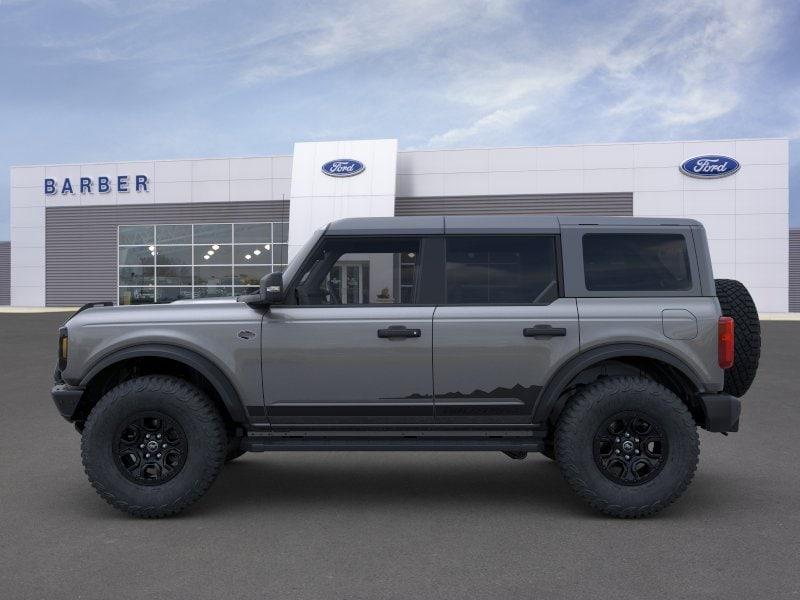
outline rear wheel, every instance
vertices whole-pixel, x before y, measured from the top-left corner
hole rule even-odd
[[[555,456],[563,474],[575,491],[595,509],[612,516],[630,518],[646,516],[660,511],[678,498],[691,482],[699,459],[699,439],[695,423],[686,407],[674,393],[654,381],[644,377],[610,377],[584,387],[568,404],[558,422],[555,440]]]
[[[82,437],[82,460],[89,480],[98,493],[112,506],[138,517],[164,517],[182,511],[202,496],[214,481],[224,461],[227,441],[223,421],[213,403],[201,391],[182,379],[168,376],[151,375],[124,382],[109,391],[90,412]]]

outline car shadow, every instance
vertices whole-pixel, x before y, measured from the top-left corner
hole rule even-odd
[[[336,512],[349,509],[395,512],[413,506],[421,509],[470,512],[487,510],[504,511],[529,518],[538,516],[618,520],[597,513],[581,500],[564,480],[555,462],[535,454],[522,461],[513,461],[502,456],[491,456],[468,453],[325,453],[304,452],[250,454],[226,465],[207,494],[188,510],[170,519],[253,517],[268,511],[298,516],[297,510],[322,510]],[[736,481],[710,472],[698,474],[682,499],[668,509],[639,522],[728,519],[731,512],[741,511]],[[70,503],[80,513],[95,520],[100,517],[92,493],[82,487],[61,497],[60,504]],[[103,515],[112,519],[129,519],[125,514],[109,508]]]
[[[383,509],[415,504],[450,510],[484,509],[489,506],[530,514],[569,515],[573,517],[604,518],[585,504],[563,479],[555,463],[535,453],[522,461],[513,461],[500,455],[476,457],[469,453],[350,453],[346,455],[306,452],[288,455],[283,453],[248,455],[226,466],[209,493],[189,514],[248,509],[313,507],[354,506]],[[724,518],[728,511],[738,511],[736,481],[704,472],[698,473],[684,496],[670,508],[651,517],[659,520]]]
[[[352,453],[336,456],[330,453],[309,453],[295,454],[280,453],[246,456],[226,466],[208,494],[192,513],[201,513],[269,507],[273,508],[341,504],[351,506],[355,504],[377,507],[392,507],[409,503],[445,505],[449,508],[490,505],[529,510],[533,507],[540,512],[564,512],[573,514],[592,514],[562,479],[556,464],[535,454],[522,461],[514,461],[502,456],[472,460],[470,454],[378,453]]]

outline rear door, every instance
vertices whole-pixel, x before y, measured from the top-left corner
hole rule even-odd
[[[579,349],[579,328],[575,298],[561,298],[558,235],[454,235],[445,237],[445,302],[437,308],[434,316],[433,349],[435,411],[437,423],[526,423],[532,420],[533,408],[541,390],[557,364]]]

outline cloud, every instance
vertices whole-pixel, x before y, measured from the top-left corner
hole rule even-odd
[[[358,60],[406,49],[410,57],[431,45],[436,46],[463,36],[471,31],[488,29],[507,21],[513,14],[512,9],[518,2],[510,0],[498,0],[488,3],[472,0],[407,0],[403,2],[372,1],[337,5],[332,11],[291,11],[275,16],[269,26],[245,38],[239,47],[248,52],[247,67],[241,72],[240,79],[250,84],[282,78],[293,77],[330,69]]]
[[[562,99],[568,97],[573,103],[580,94],[600,99],[598,105],[606,107],[599,113],[607,119],[632,123],[645,119],[650,130],[672,131],[719,119],[737,109],[741,101],[747,70],[776,45],[780,14],[771,4],[757,0],[735,3],[722,0],[692,4],[675,1],[632,7],[618,18],[566,26],[553,35],[534,19],[529,36],[524,32],[510,32],[512,40],[494,52],[468,53],[451,66],[444,93],[446,101],[478,111],[470,125],[454,127],[430,137],[430,145],[439,145],[443,139],[464,141],[481,136],[487,128],[477,125],[504,111],[514,111],[520,106],[538,106],[540,115],[559,114],[563,111]]]
[[[534,106],[525,106],[520,108],[510,109],[499,109],[479,119],[470,125],[449,130],[441,134],[433,136],[429,141],[430,146],[448,146],[456,145],[464,141],[489,134],[505,131],[521,121],[533,112]]]
[[[142,0],[135,2],[121,2],[113,0],[78,0],[74,3],[57,6],[68,14],[64,15],[53,10],[37,16],[41,26],[24,37],[14,35],[16,28],[8,21],[0,23],[0,33],[5,33],[6,43],[14,43],[14,50],[30,59],[35,56],[40,64],[66,66],[90,66],[95,63],[137,62],[154,64],[179,59],[198,58],[198,45],[187,43],[189,33],[183,29],[182,13],[191,13],[206,4],[211,0]]]
[[[750,64],[774,46],[775,37],[771,35],[779,23],[779,14],[768,3],[752,0],[748,2],[719,2],[698,4],[688,7],[674,3],[665,7],[670,13],[655,36],[643,38],[611,57],[638,57],[621,70],[608,63],[606,67],[623,98],[608,110],[608,114],[616,117],[652,114],[666,127],[697,124],[724,116],[737,108],[740,101],[744,73]]]

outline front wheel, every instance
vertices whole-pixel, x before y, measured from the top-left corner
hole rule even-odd
[[[692,479],[699,459],[699,439],[695,422],[686,407],[676,395],[656,382],[646,377],[609,377],[585,387],[569,402],[558,422],[555,439],[555,456],[563,475],[576,492],[594,508],[608,515],[627,518],[643,517],[658,512],[673,502],[685,491]]]
[[[100,496],[116,508],[138,517],[165,517],[180,512],[200,498],[212,484],[225,460],[227,441],[224,423],[214,405],[202,391],[180,378],[152,374],[123,382],[104,395],[91,411],[82,436],[82,460],[89,480]]]

